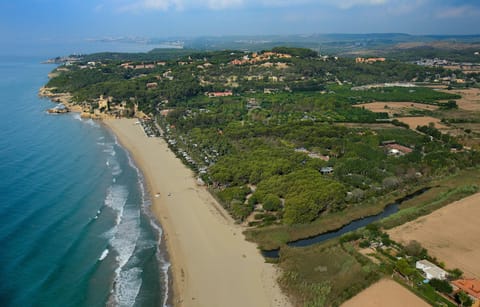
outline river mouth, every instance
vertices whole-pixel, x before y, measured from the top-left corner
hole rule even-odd
[[[399,207],[402,203],[420,195],[431,189],[431,187],[426,187],[416,191],[403,197],[398,199],[393,202],[386,205],[382,212],[375,215],[368,216],[363,218],[356,219],[338,229],[326,232],[313,236],[293,241],[287,242],[287,246],[292,247],[305,247],[324,242],[325,241],[339,237],[344,234],[353,231],[394,214],[399,211]],[[278,259],[279,257],[280,248],[276,249],[270,250],[262,250],[261,253],[266,258]]]

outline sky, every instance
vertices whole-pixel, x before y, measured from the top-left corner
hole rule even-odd
[[[328,33],[394,33],[426,34],[480,34],[480,0],[305,0],[0,0],[0,36],[3,41],[61,40],[129,36],[153,38],[235,35],[305,34]]]

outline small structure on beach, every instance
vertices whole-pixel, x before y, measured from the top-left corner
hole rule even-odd
[[[421,260],[416,262],[416,268],[424,272],[425,275],[428,280],[435,279],[444,280],[448,277],[448,272],[447,272],[441,268],[427,260]]]

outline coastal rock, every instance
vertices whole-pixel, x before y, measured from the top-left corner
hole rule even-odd
[[[52,102],[59,103],[59,105],[63,105],[64,109],[55,107],[46,111],[52,113],[66,113],[71,111],[76,112],[82,112],[83,110],[81,106],[72,103],[72,95],[69,93],[54,93],[55,88],[41,87],[38,94],[41,97],[50,99]]]
[[[61,114],[70,112],[69,108],[65,106],[66,105],[59,103],[61,104],[59,104],[53,108],[47,110],[48,113]]]

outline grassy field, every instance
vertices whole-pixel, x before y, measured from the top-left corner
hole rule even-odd
[[[360,254],[349,244],[341,245],[335,240],[327,243],[304,248],[288,248],[282,249],[282,259],[280,266],[284,272],[279,282],[283,288],[294,300],[294,306],[338,306],[344,301],[352,297],[378,280],[382,276],[379,271],[379,267],[370,262],[367,258]]]

